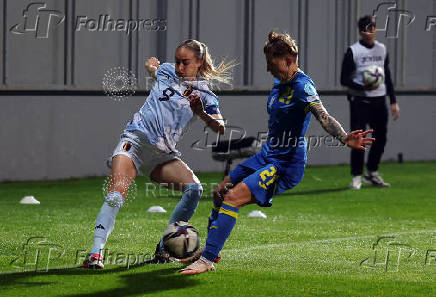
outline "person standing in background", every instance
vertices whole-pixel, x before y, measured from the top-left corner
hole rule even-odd
[[[397,104],[389,67],[389,57],[385,45],[375,39],[376,27],[376,22],[375,17],[367,15],[362,17],[358,21],[358,26],[361,39],[349,47],[344,56],[341,73],[341,84],[348,89],[347,97],[350,104],[350,110],[351,130],[365,129],[368,124],[374,131],[373,136],[376,139],[369,152],[367,164],[367,169],[362,179],[364,166],[365,152],[361,150],[352,149],[351,154],[351,173],[353,176],[350,186],[351,189],[361,189],[362,181],[371,185],[381,187],[388,187],[391,185],[385,182],[378,172],[379,163],[383,154],[387,139],[388,110],[386,103],[385,96],[388,95],[390,99],[391,112],[394,120],[399,118],[400,110]],[[368,67],[373,65],[380,66],[384,71],[385,81],[376,87],[369,85],[365,85],[363,81],[363,71]]]

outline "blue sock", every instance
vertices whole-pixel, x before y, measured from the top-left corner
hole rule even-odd
[[[191,183],[190,184],[186,184],[183,193],[182,197],[180,201],[175,208],[172,214],[170,219],[169,224],[179,221],[183,221],[188,222],[195,212],[203,192],[203,189],[200,183]]]
[[[239,209],[227,202],[223,202],[223,203],[220,209],[216,220],[212,222],[207,237],[205,250],[202,255],[204,257],[208,260],[214,262],[223,247],[225,242],[229,236],[236,222],[239,213]]]
[[[169,224],[179,221],[183,221],[188,222],[195,212],[203,192],[203,189],[200,183],[190,183],[185,186],[182,197],[180,201],[175,208],[172,214],[170,219]],[[164,248],[162,239],[161,237],[159,244],[159,247],[162,251]]]
[[[223,203],[219,203],[214,200],[213,201],[213,205],[210,216],[209,216],[208,220],[208,224],[207,228],[208,232],[209,232],[212,222],[216,220],[218,216],[219,210],[222,204]]]
[[[102,206],[98,215],[96,222],[94,236],[94,242],[90,254],[101,254],[101,250],[103,250],[106,243],[108,237],[112,231],[114,227],[115,221],[116,216],[124,202],[123,198],[120,192],[114,191],[107,194],[105,201]]]

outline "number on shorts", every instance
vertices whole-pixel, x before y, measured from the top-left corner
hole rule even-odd
[[[264,170],[260,173],[260,176],[263,182],[265,182],[267,178],[268,177],[272,177],[270,180],[265,183],[262,183],[260,180],[259,183],[259,187],[260,185],[263,189],[267,190],[267,187],[271,184],[276,180],[278,176],[276,174],[276,168],[273,166],[271,166],[269,171],[268,169]]]

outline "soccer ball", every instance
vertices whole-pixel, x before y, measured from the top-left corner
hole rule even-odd
[[[163,243],[165,250],[169,252],[171,256],[178,258],[183,258],[190,257],[199,248],[200,242],[200,238],[197,230],[191,225],[187,222],[181,221],[171,223],[168,227],[164,232],[162,237]]]
[[[376,88],[381,84],[384,82],[384,70],[379,66],[375,65],[371,65],[364,70],[362,74],[363,76],[363,83],[366,85],[370,85]]]

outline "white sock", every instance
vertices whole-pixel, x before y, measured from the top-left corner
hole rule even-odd
[[[117,214],[124,202],[123,198],[120,192],[115,191],[107,194],[105,201],[102,206],[98,215],[95,226],[94,241],[90,254],[101,254],[101,252],[104,248],[108,237],[114,228],[115,220]]]
[[[202,256],[201,255],[200,259],[210,265],[213,265],[213,262],[209,260]]]

